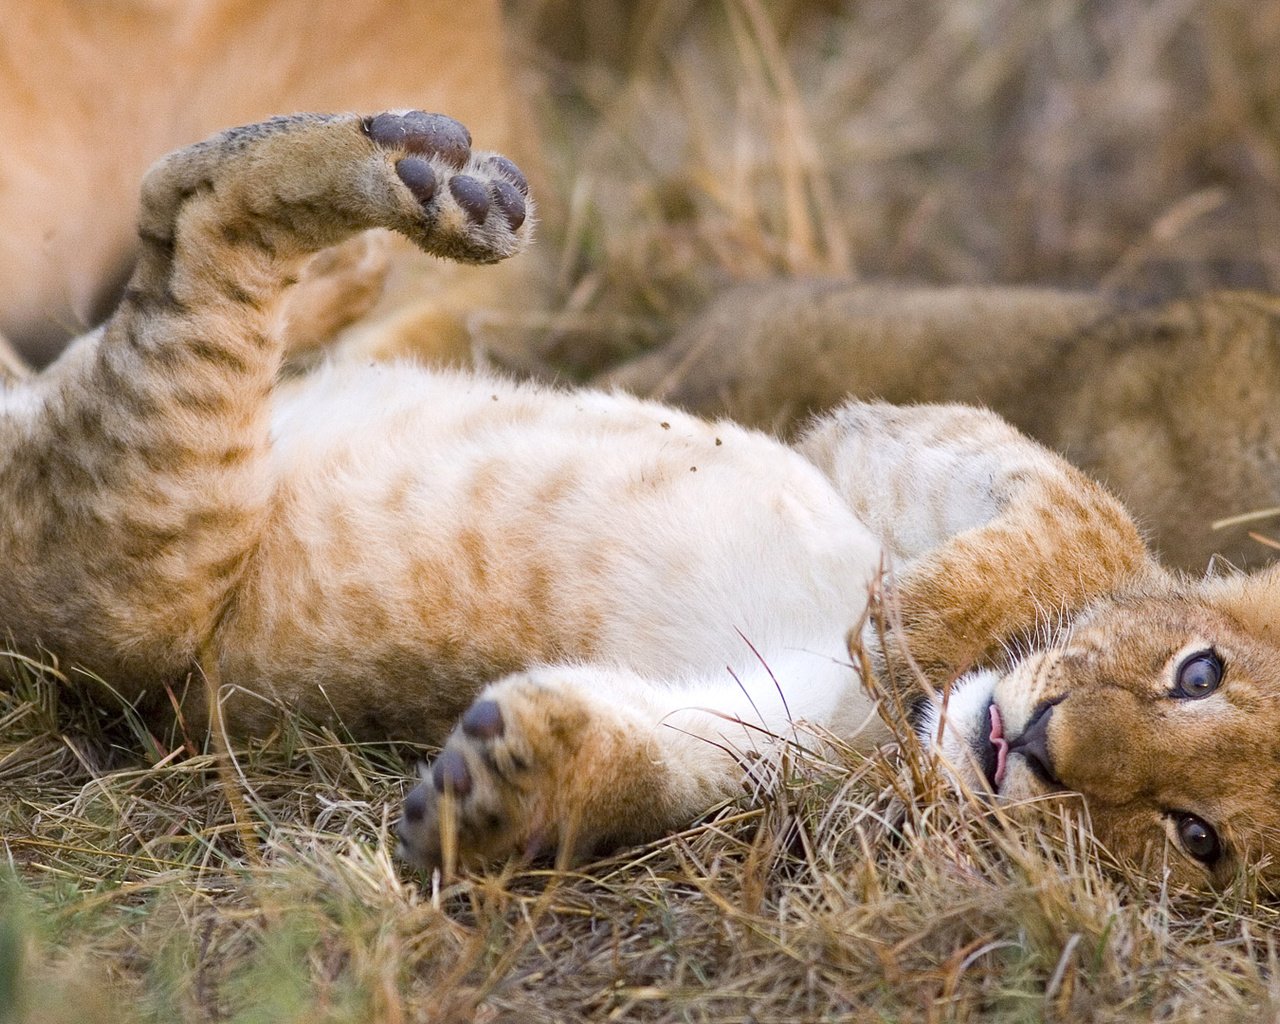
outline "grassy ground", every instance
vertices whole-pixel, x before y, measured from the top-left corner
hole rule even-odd
[[[633,5],[571,0],[540,0],[515,6],[527,57],[565,208],[544,225],[544,238],[559,247],[561,317],[587,331],[549,334],[539,355],[581,374],[661,337],[726,282],[799,274],[940,283],[1034,283],[1159,295],[1217,286],[1280,287],[1280,5],[1250,0],[865,0],[856,3],[746,0],[699,4],[665,0]]]
[[[514,868],[440,885],[404,872],[388,856],[388,810],[402,791],[406,749],[360,748],[293,724],[265,743],[237,752],[235,781],[222,782],[211,757],[174,755],[126,719],[111,720],[49,678],[24,672],[24,682],[0,699],[0,813],[9,866],[0,909],[0,1003],[15,1021],[477,1021],[1170,1020],[1256,1021],[1274,1016],[1277,912],[1240,887],[1216,900],[1195,902],[1114,870],[1070,811],[1054,829],[1032,831],[944,790],[932,776],[887,757],[797,758],[784,786],[725,807],[678,837],[565,872]]]
[[[0,696],[0,1022],[336,1021],[1265,1020],[1280,1012],[1276,910],[1242,883],[1217,901],[1192,901],[1114,869],[1070,815],[1060,830],[1027,830],[943,790],[916,764],[893,757],[798,760],[784,786],[719,810],[684,835],[565,873],[511,869],[434,886],[389,858],[388,824],[419,750],[357,746],[297,722],[236,754],[231,773],[66,690],[54,675],[18,669],[19,683]],[[583,375],[661,338],[726,281],[789,274],[843,274],[945,282],[1032,281],[1146,291],[1223,284],[1280,285],[1280,5],[1249,0],[952,0],[631,5],[547,0],[516,9],[529,83],[537,85],[563,217],[546,228],[557,266],[555,327],[535,336],[531,364]]]

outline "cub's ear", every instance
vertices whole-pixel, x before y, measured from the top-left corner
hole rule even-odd
[[[1239,573],[1228,576],[1207,579],[1200,585],[1206,602],[1238,622],[1250,633],[1273,642],[1280,643],[1280,562],[1247,574]]]

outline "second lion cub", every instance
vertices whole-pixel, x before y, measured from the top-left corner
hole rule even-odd
[[[1167,858],[1177,880],[1212,885],[1277,854],[1280,776],[1276,575],[1185,585],[1156,565],[1123,507],[1102,488],[989,413],[956,406],[849,405],[815,425],[794,450],[761,433],[613,393],[565,391],[401,365],[332,365],[285,388],[274,379],[282,355],[273,314],[301,260],[368,227],[389,227],[439,256],[484,264],[514,255],[528,240],[531,205],[522,173],[502,156],[473,152],[467,129],[446,117],[413,112],[372,116],[292,115],[225,132],[161,160],[143,181],[142,258],[117,311],[41,376],[3,384],[0,418],[0,627],[24,649],[94,671],[157,715],[176,691],[189,727],[219,715],[238,732],[266,732],[282,710],[341,721],[353,734],[445,742],[428,780],[408,796],[399,830],[404,854],[415,863],[438,863],[452,833],[465,860],[497,857],[543,845],[580,849],[662,835],[743,786],[743,754],[771,755],[803,718],[863,747],[890,738],[845,651],[882,564],[891,563],[902,627],[878,656],[894,681],[911,659],[940,687],[964,671],[941,722],[938,696],[921,701],[921,730],[970,788],[1016,802],[1062,792],[1082,795],[1101,838],[1122,858]]]
[[[1280,296],[1225,290],[1137,308],[1100,295],[1018,287],[933,288],[802,280],[739,287],[716,300],[664,348],[614,372],[612,383],[704,415],[724,415],[767,429],[794,431],[813,413],[827,411],[856,394],[898,402],[961,401],[987,406],[1106,481],[1140,515],[1162,557],[1188,571],[1201,572],[1215,552],[1242,566],[1262,562],[1269,552],[1249,537],[1253,522],[1215,532],[1212,521],[1280,505],[1280,434],[1272,411],[1280,386]]]

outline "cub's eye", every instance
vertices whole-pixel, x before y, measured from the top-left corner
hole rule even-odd
[[[1187,813],[1176,814],[1176,828],[1180,842],[1189,854],[1198,861],[1211,865],[1221,857],[1222,851],[1221,843],[1214,829],[1197,816]]]
[[[1176,672],[1174,691],[1174,696],[1194,699],[1207,696],[1215,691],[1220,684],[1224,670],[1223,662],[1214,651],[1208,650],[1191,655],[1182,662]]]

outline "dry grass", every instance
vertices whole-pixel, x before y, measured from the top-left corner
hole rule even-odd
[[[237,823],[211,757],[166,757],[163,745],[124,718],[112,719],[53,679],[24,670],[14,692],[1,696],[0,793],[9,870],[0,911],[0,1006],[18,1007],[14,1021],[445,1021],[1174,1020],[1255,1021],[1274,1014],[1277,912],[1239,888],[1211,902],[1197,902],[1111,870],[1076,815],[1064,810],[1054,828],[1034,831],[946,790],[931,773],[888,757],[796,758],[783,786],[718,810],[685,834],[568,872],[511,868],[438,887],[400,870],[388,857],[387,814],[402,790],[405,749],[359,748],[293,722],[268,742],[235,753],[251,824],[247,838]]]
[[[1276,912],[1242,884],[1216,901],[1196,902],[1115,872],[1072,816],[1054,831],[1027,830],[946,791],[887,757],[797,763],[784,786],[718,811],[687,834],[567,873],[511,869],[434,888],[390,860],[387,825],[419,750],[354,745],[296,722],[237,755],[234,802],[211,757],[175,752],[128,715],[104,712],[51,677],[18,666],[18,682],[0,696],[0,835],[8,866],[0,900],[0,1021],[334,1021],[1267,1020],[1280,1010]],[[1280,287],[1280,4],[1255,0],[899,0],[616,4],[549,0],[520,6],[532,81],[545,87],[544,122],[564,218],[546,226],[558,263],[556,329],[537,334],[530,363],[584,375],[664,336],[724,282],[784,274],[845,274],[944,282],[1021,281],[1162,290],[1227,283]]]
[[[635,5],[579,0],[540,0],[516,6],[533,76],[566,210],[545,225],[544,240],[559,252],[561,317],[575,329],[540,337],[535,351],[563,371],[585,375],[665,336],[709,295],[729,282],[783,275],[833,275],[939,283],[1035,283],[1155,295],[1226,285],[1280,289],[1280,24],[1280,4],[1247,0],[863,0],[857,3],[743,0],[701,4],[664,0]]]

